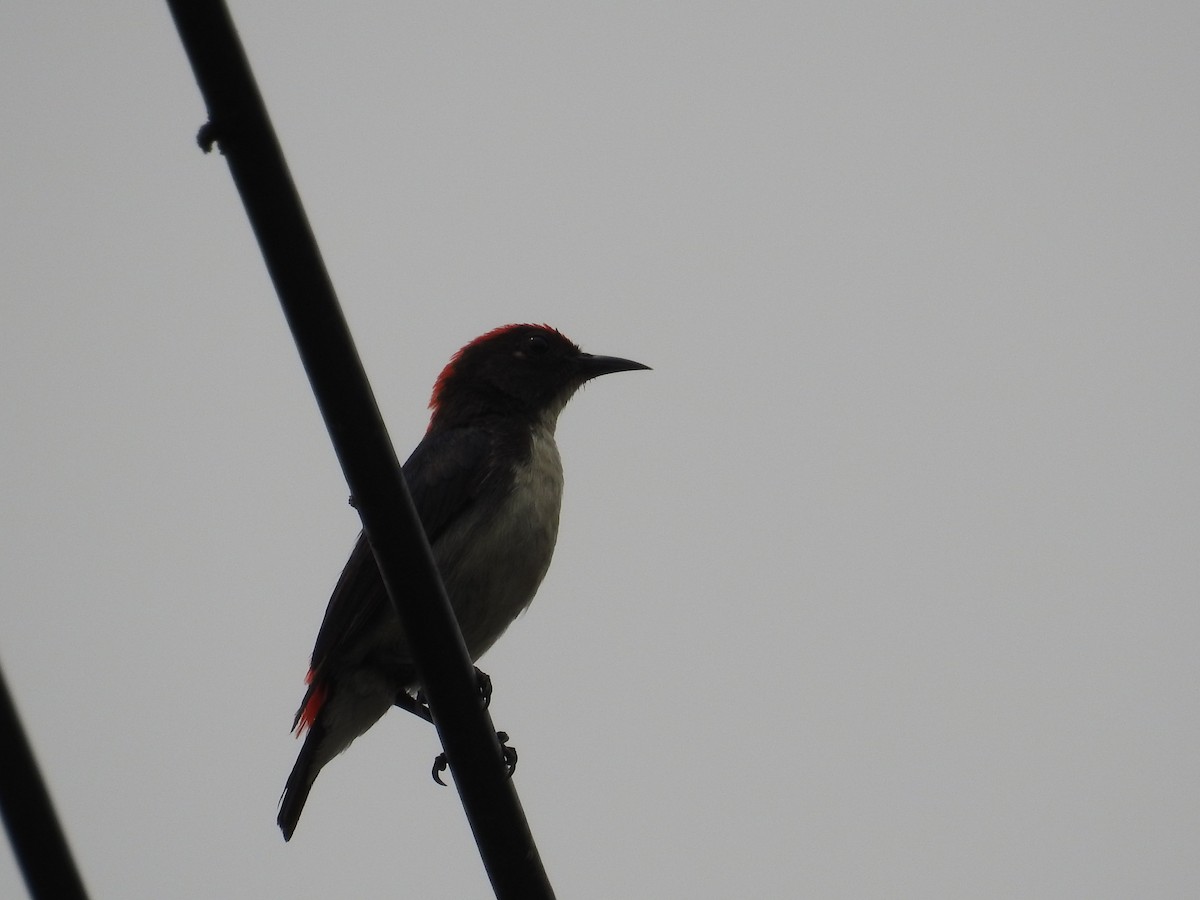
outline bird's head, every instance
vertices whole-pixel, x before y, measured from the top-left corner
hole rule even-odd
[[[648,369],[646,365],[626,359],[588,354],[555,329],[545,325],[519,324],[499,327],[477,338],[458,351],[438,377],[430,403],[433,414],[430,426],[450,427],[483,416],[494,415],[555,418],[578,388],[592,378],[613,372]]]

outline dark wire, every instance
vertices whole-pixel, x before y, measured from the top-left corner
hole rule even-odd
[[[413,657],[468,819],[496,896],[505,900],[535,900],[554,897],[496,739],[496,731],[480,700],[476,677],[398,463],[263,102],[225,4],[216,0],[167,0],[208,109],[209,121],[199,136],[206,150],[215,142],[224,155],[241,196],[388,591],[410,639]],[[396,811],[397,859],[410,857],[414,823],[408,811]]]
[[[35,900],[86,900],[87,895],[20,720],[3,675],[0,670],[0,746],[3,756],[0,766],[0,811],[16,858],[30,895]]]

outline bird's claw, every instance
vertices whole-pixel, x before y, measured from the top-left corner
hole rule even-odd
[[[515,771],[518,759],[518,754],[515,748],[508,746],[508,734],[505,732],[497,732],[497,738],[500,744],[501,754],[507,773],[507,777],[511,779]]]
[[[474,668],[476,678],[477,686],[485,709],[489,707],[493,691],[493,685],[490,676],[477,667]]]
[[[448,758],[444,752],[436,756],[432,769],[432,777],[435,782],[442,786],[447,786],[440,776],[448,767]]]

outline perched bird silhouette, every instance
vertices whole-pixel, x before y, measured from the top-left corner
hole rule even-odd
[[[558,532],[563,476],[555,435],[557,418],[573,394],[588,380],[608,373],[649,368],[632,360],[588,354],[550,326],[521,324],[500,327],[470,342],[455,355],[437,378],[430,404],[432,415],[426,434],[403,466],[404,476],[429,542],[472,661],[481,657],[532,600],[550,564]],[[361,533],[333,592],[312,653],[307,690],[294,722],[294,730],[306,738],[281,796],[278,823],[286,840],[290,839],[320,769],[380,719],[402,694],[410,697],[419,687],[406,635],[388,597],[370,545]]]

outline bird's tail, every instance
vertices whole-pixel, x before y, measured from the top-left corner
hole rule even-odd
[[[348,690],[331,691],[326,684],[310,676],[310,686],[295,720],[295,730],[299,733],[306,732],[304,742],[281,797],[277,820],[286,841],[291,838],[312,786],[321,768],[346,748],[385,714],[392,705],[398,686],[380,685],[378,677],[372,673],[357,680],[353,677],[347,680]]]
[[[323,728],[319,724],[309,730],[294,766],[287,780],[280,802],[277,820],[285,841],[290,840],[321,766],[317,758],[318,745],[321,744]]]

